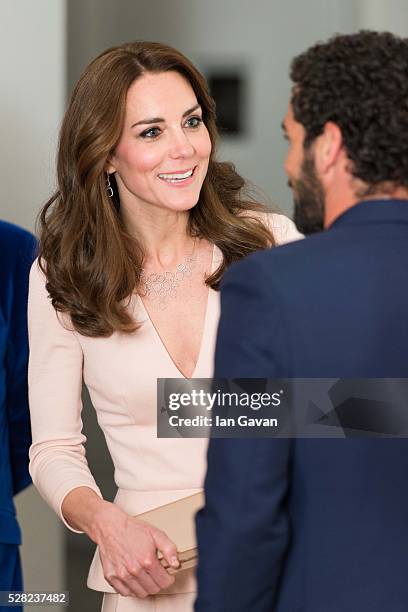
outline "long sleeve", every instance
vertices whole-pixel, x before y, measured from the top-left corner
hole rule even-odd
[[[29,271],[33,260],[35,256],[36,242],[33,236],[27,232],[19,229],[13,247],[16,251],[14,268],[10,274],[7,311],[8,311],[8,328],[7,347],[5,357],[6,389],[6,404],[8,427],[13,493],[15,495],[31,483],[28,467],[28,453],[31,441],[30,422],[28,403],[27,373],[28,351],[27,320],[27,304]]]
[[[83,353],[75,332],[69,328],[68,318],[55,311],[48,296],[45,284],[46,280],[36,261],[32,267],[30,277],[28,317],[30,350],[29,367],[29,395],[33,443],[30,449],[30,472],[34,483],[43,497],[70,529],[61,512],[61,505],[65,496],[76,487],[83,486],[89,487],[101,495],[87,464],[84,445],[86,439],[82,432],[82,422],[81,417],[82,403],[81,399],[82,383]]]
[[[256,612],[272,612],[278,589],[283,560],[289,542],[289,524],[285,500],[288,488],[291,451],[291,441],[284,439],[210,439],[208,455],[208,469],[205,484],[206,505],[197,515],[197,534],[199,549],[197,612]],[[222,290],[222,307],[216,354],[215,378],[282,377],[287,376],[288,358],[284,315],[277,296],[271,294],[269,279],[256,254],[230,268],[225,277]]]

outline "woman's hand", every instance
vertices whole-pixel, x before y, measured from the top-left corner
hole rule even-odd
[[[142,598],[159,593],[163,589],[169,587],[174,581],[174,576],[170,576],[162,566],[157,557],[156,550],[160,550],[170,566],[177,568],[179,564],[176,546],[163,532],[143,521],[130,516],[113,504],[105,502],[95,517],[92,537],[99,547],[99,552],[105,578],[110,585],[120,594],[126,596],[136,596]]]
[[[65,520],[74,528],[85,532],[99,547],[100,556],[105,578],[120,595],[144,598],[170,586],[176,580],[162,566],[157,557],[156,551],[160,550],[169,565],[174,568],[179,567],[176,545],[163,532],[143,521],[132,517],[115,505],[102,499],[90,487],[78,487],[69,492],[63,500],[61,508]]]

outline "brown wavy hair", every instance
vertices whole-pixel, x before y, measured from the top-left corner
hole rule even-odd
[[[223,253],[223,263],[205,282],[217,290],[225,269],[232,263],[257,250],[274,245],[274,237],[260,220],[255,211],[264,211],[265,207],[245,193],[246,183],[231,163],[216,161],[214,152],[217,140],[215,105],[209,93],[205,79],[189,60],[176,50],[160,43],[138,41],[111,48],[102,53],[86,68],[74,90],[61,127],[57,161],[58,189],[46,203],[39,216],[40,251],[39,264],[47,279],[47,289],[55,309],[70,315],[74,329],[84,335],[93,337],[108,336],[115,331],[131,333],[140,327],[128,310],[129,300],[139,284],[144,255],[139,241],[127,232],[116,206],[107,195],[105,174],[107,163],[119,140],[123,129],[128,88],[144,73],[177,72],[186,78],[192,87],[203,112],[203,119],[210,136],[212,148],[207,175],[203,183],[198,203],[190,210],[188,231],[217,245]]]

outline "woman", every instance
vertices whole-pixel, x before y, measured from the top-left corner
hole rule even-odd
[[[157,43],[137,42],[105,51],[88,66],[75,88],[62,126],[58,157],[58,190],[41,211],[40,258],[32,269],[30,291],[30,396],[33,436],[30,470],[37,488],[69,528],[87,534],[98,546],[88,580],[89,587],[106,592],[103,610],[192,610],[194,595],[193,571],[179,572],[175,580],[160,565],[155,554],[158,549],[175,568],[178,564],[176,547],[165,534],[140,521],[134,515],[201,490],[204,475],[206,439],[156,439],[156,378],[161,377],[210,377],[219,310],[218,286],[226,266],[250,253],[299,236],[290,221],[282,215],[267,215],[261,206],[243,197],[244,182],[231,165],[215,161],[216,134],[214,105],[200,72],[178,51]],[[87,385],[114,463],[118,492],[114,504],[104,501],[86,463],[81,418],[81,382]]]

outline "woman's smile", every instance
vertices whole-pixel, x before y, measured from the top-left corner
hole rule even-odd
[[[160,173],[158,176],[159,179],[163,181],[168,185],[175,187],[182,187],[190,185],[193,181],[195,177],[194,173],[197,166],[193,166],[195,167],[185,170],[176,171],[169,173]]]

